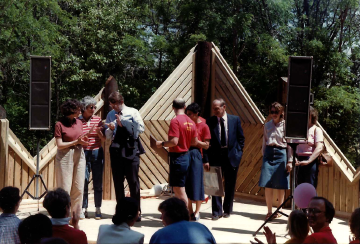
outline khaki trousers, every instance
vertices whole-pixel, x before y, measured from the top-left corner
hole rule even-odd
[[[82,147],[83,146],[79,145],[74,147],[60,150],[58,148],[55,160],[56,183],[57,187],[64,189],[65,191],[69,193],[71,201],[71,216],[74,211],[77,216],[80,216],[81,209],[83,198],[84,185],[85,175],[85,170],[86,164],[85,155]]]

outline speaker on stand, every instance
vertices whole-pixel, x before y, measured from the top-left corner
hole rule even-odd
[[[29,87],[30,91],[29,108],[29,129],[34,130],[37,138],[37,154],[36,173],[33,177],[24,191],[21,196],[22,198],[26,192],[32,199],[36,200],[40,200],[48,191],[45,183],[42,177],[39,173],[39,164],[40,158],[39,151],[41,135],[41,132],[50,130],[51,102],[51,56],[30,56],[30,82]],[[34,180],[36,184],[35,191],[35,196],[28,192],[28,189]],[[39,178],[43,186],[46,191],[39,196]],[[39,211],[39,205],[38,208]]]

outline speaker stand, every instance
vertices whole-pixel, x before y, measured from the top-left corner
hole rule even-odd
[[[39,210],[39,201],[48,191],[48,190],[44,181],[42,177],[43,176],[39,174],[39,162],[40,154],[39,156],[40,138],[41,134],[40,131],[36,131],[35,133],[37,138],[37,156],[36,173],[32,178],[31,180],[24,191],[21,196],[22,199],[25,193],[29,195],[32,199],[37,200],[38,200],[38,212]],[[34,180],[35,180],[35,196],[32,195],[28,190],[28,189]],[[39,179],[40,179],[43,186],[44,186],[45,192],[39,196]]]
[[[295,162],[295,158],[296,150],[298,143],[288,143],[292,149],[293,153],[292,172],[292,177],[291,182],[292,186],[291,191],[291,195],[289,195],[285,201],[274,211],[270,217],[266,219],[264,223],[261,225],[257,231],[253,233],[253,236],[256,236],[259,231],[272,219],[275,214],[279,213],[287,217],[289,217],[289,216],[281,211],[280,210],[287,202],[287,201],[291,200],[291,208],[292,212],[295,208],[295,205],[293,196],[294,194],[295,186],[296,178],[295,180],[296,174],[295,169],[296,171]]]

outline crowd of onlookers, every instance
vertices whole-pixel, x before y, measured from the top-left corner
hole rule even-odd
[[[87,236],[79,227],[79,218],[77,214],[71,212],[71,202],[69,194],[64,190],[60,188],[48,192],[43,201],[43,206],[48,212],[51,218],[39,213],[21,220],[16,216],[21,200],[18,187],[4,187],[0,192],[0,207],[2,211],[0,218],[0,243],[80,243],[87,243]],[[288,219],[287,229],[290,239],[285,243],[337,243],[329,226],[335,214],[335,210],[331,202],[321,197],[314,197],[310,202],[308,208],[292,211]],[[161,213],[161,217],[164,227],[153,234],[149,243],[217,243],[207,227],[197,222],[190,222],[188,209],[184,201],[177,198],[170,198],[160,203],[158,209]],[[144,235],[131,229],[140,215],[137,201],[132,198],[126,197],[117,203],[115,214],[112,219],[113,225],[100,225],[97,243],[144,243]],[[360,208],[356,208],[349,221],[352,236],[349,243],[360,243]],[[265,227],[264,232],[268,243],[276,243],[276,237],[269,227]],[[263,243],[255,238],[256,243]]]

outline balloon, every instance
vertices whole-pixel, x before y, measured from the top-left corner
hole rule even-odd
[[[313,197],[317,196],[316,190],[313,185],[312,185],[308,183],[302,183],[295,188],[294,194],[293,198],[294,197],[295,204],[300,208],[307,208],[310,201]]]

